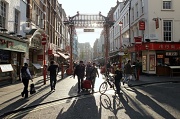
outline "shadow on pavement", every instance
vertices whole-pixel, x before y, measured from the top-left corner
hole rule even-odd
[[[99,115],[98,108],[96,104],[95,97],[93,95],[89,95],[88,98],[84,98],[78,97],[73,101],[71,105],[67,110],[66,112],[64,108],[63,107],[60,111],[57,117],[57,119],[101,119],[101,117]]]
[[[128,95],[124,92],[122,93],[124,94],[119,96],[120,101],[122,104],[125,110],[125,112],[130,118],[131,119],[142,119],[146,118],[153,119],[153,118],[145,113],[141,107],[136,101],[137,100],[134,100]]]
[[[1,109],[0,114],[0,116],[6,116],[10,114],[18,112],[22,110],[24,110],[30,107],[33,109],[34,108],[33,106],[37,107],[35,106],[42,104],[40,103],[44,101],[43,100],[47,98],[52,92],[50,92],[50,85],[43,85],[43,87],[41,87],[38,91],[37,90],[35,94],[29,95],[30,96],[26,99],[21,98],[17,100],[18,97],[21,97],[20,93],[23,89],[19,92],[19,95],[12,98],[4,102],[3,104],[7,103],[11,101],[12,101],[12,103]],[[38,96],[43,92],[48,89],[49,87],[49,91],[40,97],[37,98],[39,99],[35,100],[31,99]],[[38,87],[38,84],[42,85],[43,84],[39,82],[43,82],[43,79],[39,80],[36,84],[35,82],[35,89],[37,85]],[[57,83],[61,82],[63,80],[57,80]],[[33,101],[29,104],[25,104],[28,103],[30,101],[32,100]]]
[[[135,92],[137,96],[136,95],[136,99],[142,103],[143,104],[148,106],[152,110],[164,118],[169,119],[174,119],[176,118],[172,115],[165,109],[160,105],[153,100],[149,97],[146,95],[145,95],[136,89],[134,87],[133,89]],[[154,99],[153,93],[152,96]],[[159,101],[162,103],[164,102]],[[160,91],[159,93],[161,93]],[[159,96],[161,96],[160,94]],[[161,98],[162,100],[162,97]]]
[[[118,111],[124,108],[121,102],[120,101],[118,96],[114,95],[113,95],[111,99],[108,95],[104,94],[101,94],[100,97],[100,105],[99,112],[102,112],[102,107],[111,111],[111,113],[112,111],[114,115],[112,118],[112,116],[108,118],[118,119],[117,115]]]

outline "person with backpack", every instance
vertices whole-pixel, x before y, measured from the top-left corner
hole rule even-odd
[[[24,65],[21,69],[21,79],[23,83],[24,87],[23,92],[22,91],[21,95],[23,98],[25,94],[25,98],[28,98],[28,90],[29,80],[31,79],[32,83],[33,82],[32,77],[29,70],[28,65],[27,63],[24,63]]]
[[[50,73],[50,81],[51,91],[55,91],[56,82],[57,80],[58,68],[59,68],[58,64],[55,64],[55,61],[51,61],[50,64],[49,68],[48,66],[48,70]]]

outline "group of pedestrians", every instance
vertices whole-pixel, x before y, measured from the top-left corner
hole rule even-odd
[[[99,74],[96,65],[96,63],[93,63],[89,62],[85,65],[82,60],[81,62],[80,60],[79,64],[74,65],[74,75],[73,73],[74,79],[76,75],[77,76],[78,82],[78,93],[80,93],[83,89],[83,81],[86,80],[90,80],[92,85],[91,87],[92,91],[94,91],[94,87],[96,78],[98,76],[99,78]],[[21,77],[24,87],[24,88],[21,94],[23,98],[25,96],[26,99],[28,96],[28,89],[29,81],[30,79],[33,83],[32,77],[28,68],[28,64],[26,63],[24,63],[24,65],[21,69]],[[55,91],[56,84],[57,78],[56,79],[59,70],[59,66],[55,61],[51,61],[50,64],[50,65],[47,70],[48,71],[50,72],[50,85],[51,91]],[[124,76],[123,85],[132,78],[133,71],[133,67],[131,65],[131,61],[129,60],[127,64],[124,67]],[[123,72],[122,69],[117,67],[114,73],[115,75],[115,84],[117,91],[118,94],[120,94],[120,82],[123,76]],[[138,69],[139,68],[137,68],[139,64],[137,62],[135,67],[136,67],[134,75],[137,81],[138,79],[138,74],[136,73]]]
[[[21,91],[21,96],[25,98],[28,98],[28,94],[29,90],[28,92],[29,81],[30,79],[33,83],[32,76],[29,70],[28,65],[27,63],[24,63],[24,65],[21,69],[21,77],[20,75],[23,84],[24,86],[22,93]],[[48,71],[50,72],[50,83],[51,91],[55,91],[55,88],[57,79],[57,75],[59,71],[59,66],[55,61],[51,61],[50,64],[50,65],[47,70]]]
[[[133,77],[133,75],[136,81],[139,80],[140,67],[141,67],[138,59],[137,61],[132,64],[134,65],[131,65],[131,61],[129,59],[127,63],[124,67],[124,75],[123,86],[124,84],[124,83],[128,83],[130,79],[131,81]]]
[[[83,62],[84,61],[80,61],[79,64],[74,67],[74,79],[76,75],[77,76],[78,82],[78,93],[80,93],[83,89],[83,81],[86,80],[90,80],[92,85],[91,88],[93,92],[94,90],[95,80],[98,75],[99,78],[99,74],[98,71],[96,67],[96,64],[95,63],[91,64],[91,62],[88,62],[86,66]]]

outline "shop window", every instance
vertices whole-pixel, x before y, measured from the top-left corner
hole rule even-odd
[[[10,62],[9,58],[10,60],[10,52],[9,51],[1,50],[0,50],[0,64],[9,64]]]

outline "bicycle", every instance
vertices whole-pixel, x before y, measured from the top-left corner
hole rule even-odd
[[[100,93],[103,94],[107,91],[108,87],[109,84],[110,88],[113,88],[114,91],[116,91],[115,86],[115,81],[113,76],[107,75],[105,77],[106,80],[100,85],[99,90]]]

